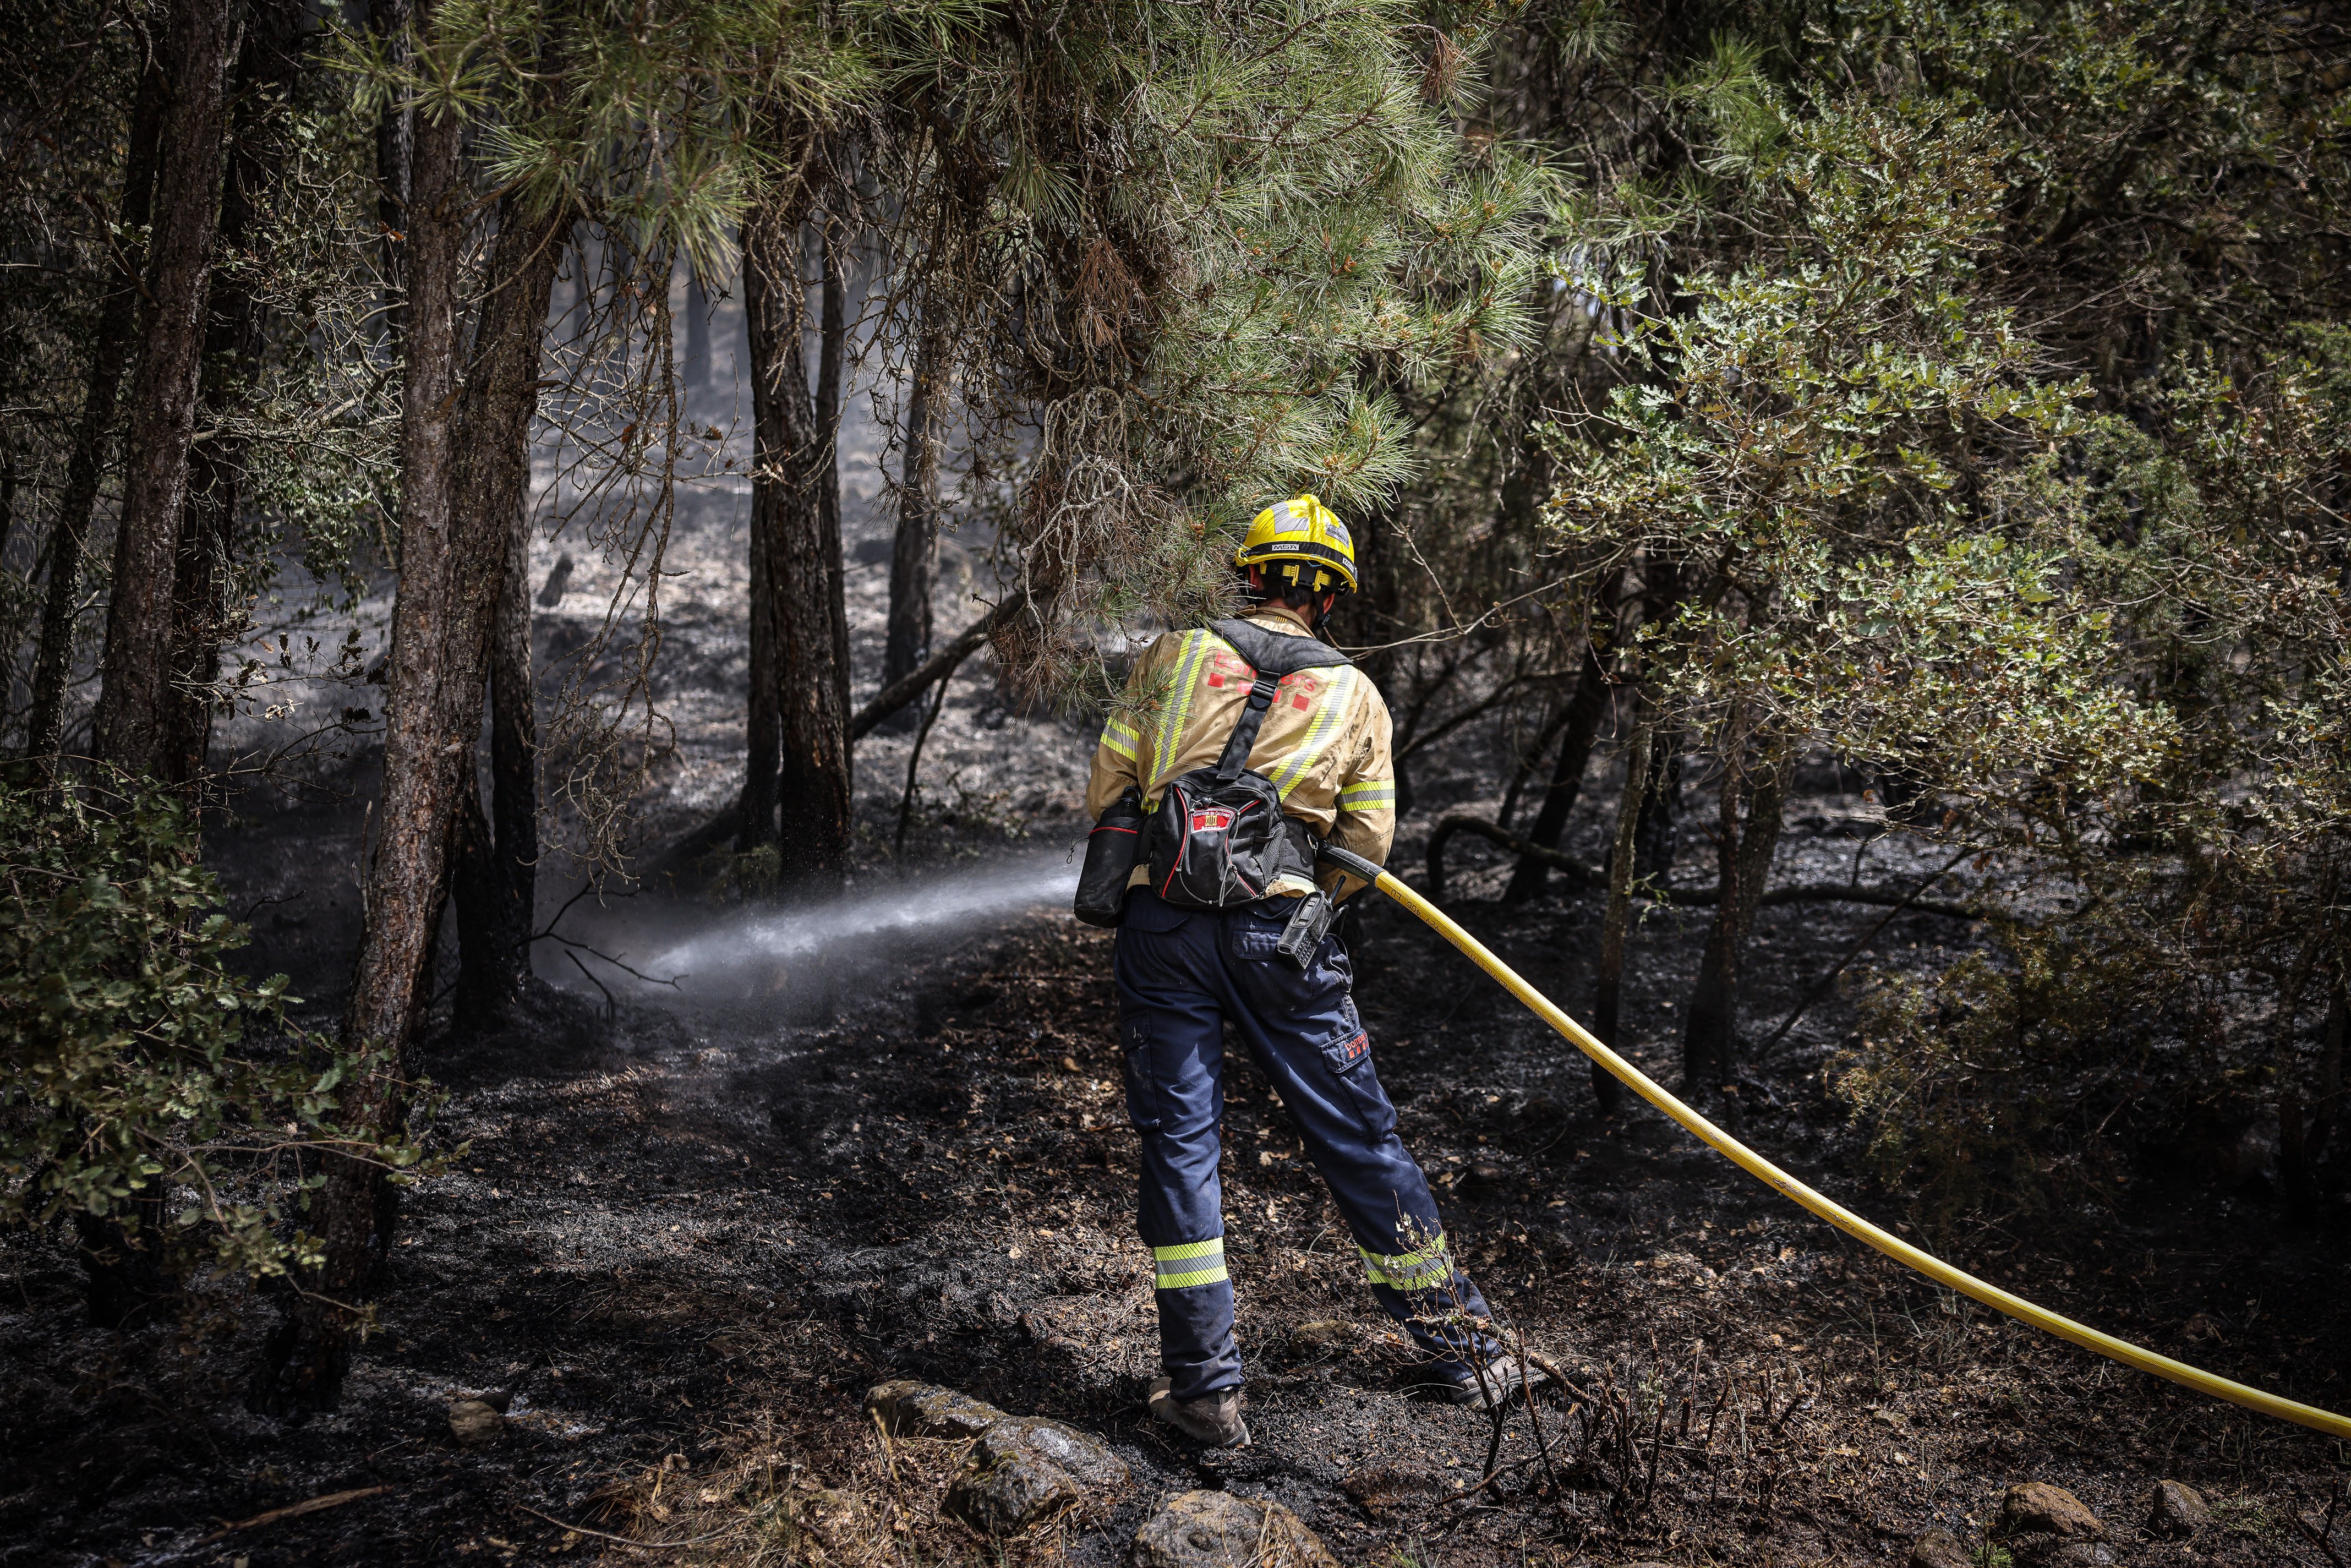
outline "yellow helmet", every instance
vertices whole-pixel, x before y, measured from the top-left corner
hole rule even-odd
[[[1267,508],[1254,518],[1234,559],[1238,568],[1265,568],[1268,577],[1280,577],[1318,594],[1335,585],[1343,591],[1353,592],[1357,587],[1353,540],[1348,528],[1314,495],[1307,494]]]

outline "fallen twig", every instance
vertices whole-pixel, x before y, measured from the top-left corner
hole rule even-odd
[[[640,1542],[559,1519],[525,1505],[516,1504],[519,1511],[564,1530],[624,1546],[633,1550],[653,1551],[674,1550],[719,1540],[728,1531],[722,1531],[671,1542]]]
[[[226,1523],[199,1542],[199,1546],[207,1545],[236,1531],[257,1527],[282,1520],[320,1511],[362,1499],[388,1492],[392,1490],[385,1484],[315,1497],[303,1501],[267,1511],[245,1520]]]
[[[1772,1049],[1815,1002],[1823,996],[1855,957],[1866,949],[1896,917],[1915,905],[1919,895],[1951,871],[1973,851],[1964,847],[1939,869],[1917,884],[1903,901],[1892,906],[1864,936],[1849,946],[1834,966],[1813,984],[1775,1030],[1751,1054],[1757,1059]]]
[[[1027,606],[1027,593],[1017,590],[990,610],[988,613],[916,669],[886,687],[851,717],[848,733],[852,742],[869,733],[883,721],[916,698],[934,683],[946,679],[962,661]]]

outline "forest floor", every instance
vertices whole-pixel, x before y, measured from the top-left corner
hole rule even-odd
[[[2011,1482],[2065,1485],[2103,1515],[2120,1563],[2336,1563],[2351,1551],[2351,1520],[2312,1541],[2346,1459],[2339,1447],[2125,1371],[1941,1293],[1777,1199],[1645,1107],[1602,1118],[1580,1060],[1401,911],[1368,907],[1356,939],[1360,994],[1381,1070],[1468,1268],[1529,1343],[1663,1416],[1603,1436],[1548,1495],[1525,1413],[1503,1433],[1504,1478],[1477,1501],[1447,1500],[1486,1461],[1486,1421],[1413,1396],[1411,1364],[1364,1288],[1353,1249],[1260,1072],[1232,1054],[1225,1187],[1255,1447],[1204,1456],[1148,1421],[1142,1398],[1157,1354],[1147,1256],[1132,1237],[1135,1145],[1122,1112],[1106,936],[1037,904],[1068,885],[1059,842],[910,878],[905,904],[942,918],[894,931],[840,911],[812,916],[767,995],[687,1002],[553,996],[527,1021],[487,1035],[448,1027],[427,1052],[457,1167],[409,1197],[370,1340],[340,1410],[290,1425],[246,1414],[241,1383],[273,1308],[226,1285],[200,1292],[185,1320],[121,1335],[87,1329],[62,1239],[14,1237],[0,1247],[1,1563],[409,1564],[543,1560],[787,1562],[777,1521],[817,1484],[858,1496],[877,1561],[1118,1563],[1155,1500],[1202,1485],[1287,1503],[1348,1563],[1898,1563],[1930,1526],[1978,1542]],[[2186,1171],[2137,1186],[2119,1209],[1981,1227],[1948,1239],[1952,1256],[2040,1301],[2220,1371],[2342,1408],[2351,1364],[2351,1301],[2339,1243],[2283,1228],[2265,1200]],[[886,1447],[860,1410],[868,1388],[898,1376],[928,1379],[1102,1436],[1135,1471],[1123,1498],[999,1550],[938,1515],[939,1444]],[[264,957],[329,985],[340,933],[315,868],[356,852],[352,812],[322,808],[245,825],[223,841],[262,914]],[[1862,1186],[1821,1068],[1851,1016],[1832,999],[1754,1070],[1740,1098],[1741,1135],[1831,1192],[1884,1216],[1894,1201]],[[1456,878],[1455,906],[1482,937],[1573,1009],[1587,1001],[1597,903],[1577,892],[1505,910],[1476,868]],[[1759,1035],[1879,912],[1811,905],[1766,911],[1745,1013]],[[1675,1017],[1704,931],[1702,912],[1658,914],[1639,933],[1627,1030],[1635,1058],[1671,1082]],[[1779,873],[1793,880],[1854,856],[1853,800],[1801,801]],[[2190,1542],[2155,1542],[2139,1528],[2158,1477],[2201,1488],[2216,1522]],[[1912,915],[1879,940],[1886,962],[1937,964],[1967,928]],[[478,1448],[454,1440],[448,1404],[471,1394],[507,1401],[504,1436]],[[1559,1469],[1568,1473],[1586,1417],[1541,1407]],[[652,915],[619,911],[598,942],[658,932]],[[271,1511],[360,1492],[307,1515]]]
[[[1583,1379],[1584,1409],[1538,1408],[1562,1485],[1551,1487],[1524,1412],[1504,1431],[1496,1484],[1470,1500],[1491,1436],[1482,1417],[1426,1399],[1281,1110],[1245,1051],[1230,1055],[1225,1197],[1255,1446],[1203,1456],[1146,1418],[1157,1343],[1147,1254],[1133,1236],[1136,1144],[1123,1119],[1107,936],[1067,917],[1089,732],[1015,710],[976,660],[931,735],[903,866],[891,856],[911,737],[880,731],[857,749],[864,867],[843,904],[767,917],[685,894],[578,904],[543,871],[543,994],[525,1019],[488,1031],[441,1011],[421,1059],[447,1095],[432,1130],[455,1166],[409,1194],[368,1341],[340,1409],[295,1423],[248,1415],[244,1385],[277,1305],[231,1281],[200,1285],[180,1318],[122,1334],[89,1328],[72,1251],[57,1230],[0,1239],[0,1565],[370,1564],[812,1562],[782,1527],[824,1485],[851,1499],[831,1561],[1126,1563],[1138,1522],[1168,1494],[1202,1486],[1280,1500],[1350,1564],[1895,1563],[1932,1526],[1978,1543],[2011,1483],[2058,1482],[2100,1512],[2120,1563],[2332,1563],[2351,1556],[2351,1519],[2314,1542],[2351,1459],[2341,1445],[2188,1396],[1945,1295],[1774,1197],[1645,1106],[1602,1117],[1583,1060],[1415,920],[1374,900],[1353,941],[1375,1061],[1466,1263],[1514,1328]],[[2163,1161],[2111,1201],[1919,1238],[2032,1299],[2202,1365],[2335,1409],[2351,1404],[2351,1277],[2344,1236],[2288,1226],[2258,1182],[2258,1148],[2232,1173]],[[331,1027],[357,939],[371,760],[361,747],[287,796],[256,791],[206,841],[256,971],[291,973],[310,1025]],[[884,1444],[860,1407],[878,1382],[925,1378],[1102,1436],[1135,1477],[1108,1508],[998,1548],[939,1516],[940,1444]],[[743,664],[739,511],[721,496],[682,510],[657,695],[675,727],[658,786],[632,809],[645,842],[666,842],[726,800],[738,765]],[[1733,1108],[1740,1136],[1876,1218],[1901,1218],[1900,1199],[1869,1186],[1825,1068],[1855,1036],[1852,1006],[1832,995],[1749,1069]],[[1598,901],[1573,889],[1506,909],[1489,849],[1458,849],[1447,905],[1571,1011],[1589,1007]],[[1823,768],[1795,800],[1773,880],[1901,884],[1928,869]],[[1883,911],[1818,904],[1767,908],[1749,963],[1741,1033],[1760,1040]],[[1622,1035],[1628,1054],[1669,1085],[1707,913],[1655,912],[1635,934]],[[1410,831],[1479,801],[1499,759],[1442,747],[1419,756]],[[852,510],[851,623],[862,670],[877,670],[885,516]],[[1936,971],[1981,935],[1951,919],[1912,912],[1886,925],[1867,961]],[[590,643],[605,590],[584,561],[569,598],[537,615],[541,665]],[[2216,1521],[2189,1542],[2156,1542],[2140,1530],[2158,1478],[2201,1488]],[[1565,847],[1596,861],[1611,789],[1598,764]],[[469,1395],[506,1404],[501,1437],[461,1447],[448,1408]],[[1692,825],[1676,880],[1698,886],[1710,855]],[[975,612],[958,588],[943,600],[943,632]],[[643,987],[600,953],[684,986]],[[956,547],[952,582],[974,581],[977,557]],[[381,639],[381,583],[361,619]],[[1709,820],[1697,783],[1683,821]]]

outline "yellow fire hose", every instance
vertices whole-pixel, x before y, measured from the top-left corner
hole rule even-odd
[[[1323,845],[1321,857],[1387,894],[1437,931],[1562,1035],[1647,1101],[1732,1162],[1827,1222],[1928,1279],[2011,1317],[2116,1361],[2214,1397],[2345,1439],[2351,1439],[2351,1418],[2263,1392],[2115,1338],[1991,1285],[1896,1238],[1792,1177],[1694,1111],[1593,1036],[1433,904],[1395,876],[1345,851]]]

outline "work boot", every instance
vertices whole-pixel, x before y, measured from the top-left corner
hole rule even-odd
[[[1251,1439],[1241,1416],[1241,1393],[1238,1386],[1190,1400],[1178,1400],[1171,1395],[1171,1378],[1162,1375],[1152,1383],[1149,1395],[1151,1415],[1210,1448],[1236,1448],[1249,1446]]]
[[[1445,1386],[1438,1396],[1447,1402],[1489,1411],[1510,1402],[1522,1391],[1528,1392],[1550,1381],[1548,1374],[1512,1356],[1502,1356],[1486,1364],[1480,1373]]]

